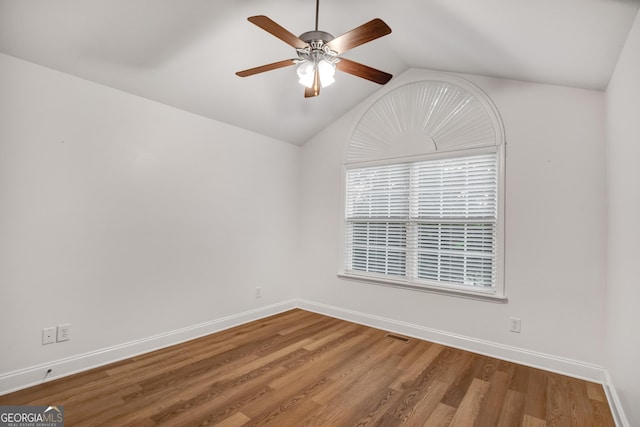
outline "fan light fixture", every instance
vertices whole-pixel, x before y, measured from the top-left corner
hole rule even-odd
[[[325,60],[321,60],[317,63],[306,61],[301,62],[297,70],[297,74],[299,78],[299,83],[307,88],[311,88],[313,85],[316,67],[318,71],[320,83],[323,89],[335,82],[335,65]]]
[[[298,64],[297,73],[300,84],[308,88],[313,88],[315,77],[317,72],[321,87],[324,88],[335,82],[335,77],[336,65],[340,60],[337,56],[337,52],[332,51],[325,43],[326,39],[330,40],[334,38],[330,34],[318,31],[314,31],[303,34],[301,40],[308,40],[308,44],[305,48],[297,49],[299,59],[293,60]],[[314,40],[310,37],[321,37],[324,39],[318,39]]]

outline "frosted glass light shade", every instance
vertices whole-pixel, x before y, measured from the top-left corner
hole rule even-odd
[[[335,82],[334,74],[335,76],[335,65],[325,60],[322,60],[317,64],[320,81],[323,88],[329,86]]]
[[[315,70],[314,69],[314,64],[309,61],[304,61],[299,65],[297,70],[297,74],[299,78],[299,83],[304,86],[310,88],[312,87],[313,83]]]

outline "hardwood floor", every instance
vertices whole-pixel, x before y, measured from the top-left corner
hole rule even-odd
[[[212,335],[0,397],[0,405],[63,405],[66,426],[141,426],[160,425],[177,426],[200,425],[235,426],[436,426],[525,427],[558,426],[615,426],[602,386],[596,384],[415,339],[408,342],[389,336],[383,331],[300,310],[294,310]]]

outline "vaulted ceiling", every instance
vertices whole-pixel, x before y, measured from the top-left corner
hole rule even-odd
[[[266,15],[296,35],[315,28],[315,0],[0,0],[0,52],[294,144],[302,144],[337,118],[379,89],[377,84],[338,72],[335,84],[323,90],[320,97],[305,99],[303,87],[298,84],[295,67],[288,67],[245,78],[236,77],[237,71],[296,56],[294,49],[246,20],[251,15]],[[337,36],[376,17],[383,19],[393,30],[392,34],[344,53],[345,57],[397,75],[411,67],[483,75],[600,90],[605,90],[640,4],[637,0],[320,0],[319,29]]]

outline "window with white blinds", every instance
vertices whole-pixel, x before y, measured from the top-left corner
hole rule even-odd
[[[496,285],[498,189],[497,154],[495,153],[349,169],[346,173],[345,260],[345,273],[400,280],[419,286],[429,285],[459,287],[485,292],[494,290]]]

